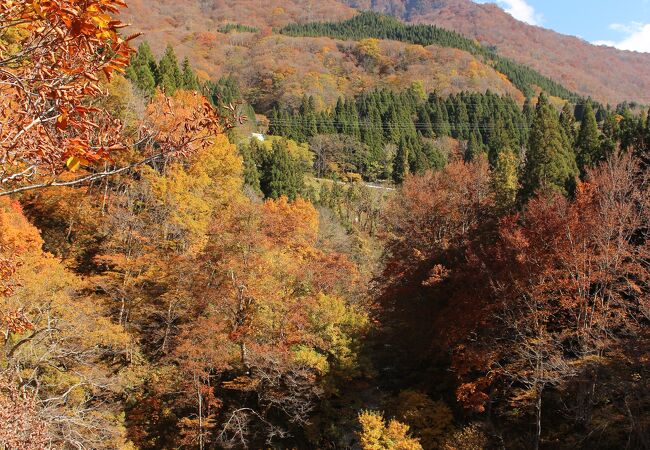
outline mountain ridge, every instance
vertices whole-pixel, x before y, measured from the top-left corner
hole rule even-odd
[[[389,14],[407,22],[430,24],[457,32],[496,50],[502,56],[528,66],[580,95],[614,105],[628,100],[650,105],[650,54],[645,54],[592,45],[580,39],[518,21],[494,4],[478,4],[468,0],[307,0],[270,0],[263,2],[256,0],[160,0],[147,2],[134,0],[125,14],[125,20],[133,24],[132,31],[141,32],[159,54],[168,42],[178,48],[180,56],[189,56],[193,63],[207,76],[213,77],[236,66],[228,63],[227,58],[233,55],[241,59],[241,43],[245,41],[252,45],[250,33],[219,34],[218,30],[223,24],[235,22],[260,29],[258,35],[268,39],[276,30],[289,24],[325,21],[343,21],[349,19],[362,10],[371,10]],[[282,54],[269,48],[273,57],[282,58]],[[291,43],[295,51],[301,46],[296,43]],[[305,40],[305,49],[311,48]]]
[[[347,5],[355,8],[372,10],[396,16],[408,22],[432,24],[458,32],[487,45],[496,47],[499,54],[525,64],[562,84],[569,89],[603,102],[616,103],[632,100],[650,104],[650,54],[621,50],[611,47],[597,46],[577,37],[566,35],[538,26],[527,24],[516,19],[495,4],[477,4],[470,0],[341,0]]]

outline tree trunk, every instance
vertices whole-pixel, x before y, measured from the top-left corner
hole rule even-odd
[[[202,400],[202,396],[200,388],[200,384],[195,374],[195,383],[197,388],[198,406],[199,430],[199,449],[202,450],[204,449],[203,428],[203,423],[202,421],[203,415],[202,406],[203,408]]]
[[[541,422],[542,414],[542,399],[543,387],[538,387],[537,397],[536,402],[536,432],[534,446],[534,450],[539,450],[541,438],[542,426]]]

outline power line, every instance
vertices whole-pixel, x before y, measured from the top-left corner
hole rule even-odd
[[[514,124],[506,126],[493,124],[480,124],[465,122],[433,122],[429,123],[423,122],[375,123],[362,121],[355,124],[334,120],[316,121],[317,126],[322,125],[335,127],[339,126],[347,128],[380,128],[384,130],[399,129],[406,130],[414,128],[417,130],[425,130],[429,128],[436,128],[448,126],[453,129],[468,128],[471,130],[483,130],[488,131],[500,129],[528,130],[531,128],[526,124]],[[288,119],[274,119],[267,121],[269,125],[287,126],[298,125],[302,125],[305,123],[300,120],[295,121]]]

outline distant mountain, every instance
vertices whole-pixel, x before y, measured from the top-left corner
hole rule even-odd
[[[410,22],[429,23],[459,32],[484,44],[496,47],[500,54],[525,64],[552,78],[571,90],[586,96],[590,96],[602,102],[617,103],[630,99],[650,105],[650,54],[623,51],[608,47],[595,46],[583,40],[518,21],[494,4],[477,4],[470,0],[341,0],[353,8],[373,10],[393,15]]]
[[[206,78],[230,73],[241,74],[246,89],[266,105],[271,99],[292,101],[304,91],[318,95],[324,92],[326,104],[341,94],[348,95],[373,86],[401,87],[421,77],[428,83],[441,82],[443,91],[492,89],[502,93],[512,91],[512,86],[500,79],[495,71],[479,62],[465,52],[429,49],[433,59],[427,62],[425,54],[414,68],[387,73],[362,67],[342,42],[327,38],[291,38],[276,35],[276,31],[287,24],[320,21],[343,21],[351,18],[360,10],[373,10],[389,14],[408,22],[432,24],[458,32],[496,50],[501,55],[531,67],[572,91],[612,105],[626,100],[650,104],[650,55],[591,45],[585,41],[518,21],[495,5],[475,3],[469,0],[147,0],[130,0],[125,20],[133,24],[132,31],[142,31],[157,53],[161,53],[165,45],[172,44],[182,58],[187,56]],[[386,62],[399,59],[399,53],[406,53],[406,46],[384,43],[383,47],[389,54]],[[239,32],[223,33],[225,24],[238,24],[257,28],[257,33]]]

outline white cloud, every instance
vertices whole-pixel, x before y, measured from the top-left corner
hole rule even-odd
[[[596,41],[592,44],[599,45],[605,45],[617,48],[623,50],[627,50],[650,53],[650,24],[644,24],[636,22],[633,22],[629,24],[619,24],[615,23],[610,25],[611,29],[622,33],[626,36],[619,41]]]
[[[497,1],[505,6],[505,11],[512,15],[514,18],[532,25],[540,25],[542,20],[541,15],[536,12],[533,6],[527,3],[523,0],[499,0]]]
[[[528,3],[524,0],[474,0],[480,3],[485,3],[488,1],[493,1],[500,5],[504,10],[516,19],[532,25],[541,25],[542,21],[542,15],[536,12],[533,6]]]

